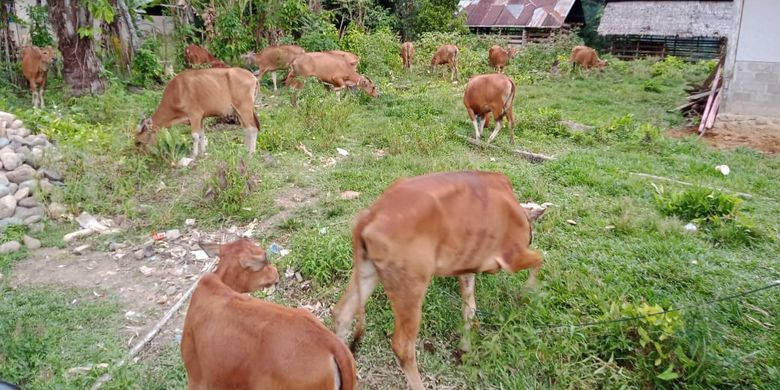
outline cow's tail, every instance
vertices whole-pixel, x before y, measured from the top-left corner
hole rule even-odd
[[[371,212],[368,210],[362,210],[358,215],[356,223],[353,229],[353,275],[358,303],[358,308],[356,316],[356,325],[352,341],[350,344],[350,350],[355,354],[360,341],[364,334],[365,330],[365,310],[362,297],[360,284],[361,274],[360,268],[363,262],[367,260],[365,243],[362,237],[363,231],[370,221]]]
[[[353,356],[343,343],[336,341],[337,344],[334,353],[333,357],[338,370],[339,380],[340,384],[339,389],[344,390],[352,390],[356,388],[356,369]]]
[[[503,107],[503,109],[499,118],[496,118],[496,120],[500,120],[503,119],[507,111],[510,109],[513,102],[515,96],[516,88],[515,84],[511,79],[507,78],[510,84],[511,88],[510,93],[508,97],[505,101]]]

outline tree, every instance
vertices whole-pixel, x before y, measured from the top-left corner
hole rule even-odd
[[[132,60],[139,47],[139,39],[131,16],[125,0],[110,0],[112,8],[114,9],[115,16],[112,21],[106,24],[107,37],[111,45],[106,47],[112,47],[118,52],[120,66],[127,71],[129,71]]]
[[[58,39],[58,47],[63,59],[63,78],[68,88],[68,93],[72,96],[81,96],[87,94],[99,94],[105,91],[106,82],[101,73],[102,65],[95,52],[93,36],[93,12],[104,12],[100,15],[109,15],[113,21],[113,11],[107,14],[105,10],[95,9],[95,3],[90,4],[90,0],[49,0],[49,15]]]

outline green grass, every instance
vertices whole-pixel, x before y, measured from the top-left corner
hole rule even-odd
[[[503,172],[511,178],[519,200],[555,203],[536,227],[534,246],[546,255],[537,291],[521,292],[527,273],[478,276],[477,290],[480,326],[472,336],[473,348],[460,367],[453,360],[461,326],[457,283],[451,278],[434,280],[426,299],[418,348],[421,371],[460,388],[577,388],[722,387],[777,388],[780,384],[780,340],[777,291],[770,290],[741,299],[683,311],[670,337],[660,340],[661,328],[637,321],[590,327],[549,327],[615,318],[649,304],[666,308],[697,304],[780,279],[777,267],[780,160],[745,149],[723,151],[710,149],[692,139],[666,139],[660,132],[684,123],[679,114],[666,112],[684,99],[683,82],[706,77],[706,64],[654,66],[652,59],[628,63],[612,60],[603,74],[570,74],[564,65],[560,78],[545,74],[545,57],[534,71],[517,60],[507,71],[517,82],[517,147],[557,156],[557,160],[535,166],[504,150],[510,147],[505,129],[495,141],[503,150],[479,150],[456,137],[474,132],[462,105],[464,78],[455,86],[442,74],[427,75],[420,65],[412,74],[372,75],[384,95],[375,100],[359,94],[338,100],[315,83],[308,83],[297,110],[290,107],[287,89],[273,95],[263,81],[259,156],[246,159],[240,129],[209,131],[210,155],[188,170],[174,170],[163,156],[137,156],[130,146],[131,132],[141,112],[153,110],[160,95],[159,89],[133,95],[116,86],[100,98],[64,99],[54,85],[47,100],[58,105],[58,115],[31,111],[27,97],[5,90],[0,98],[37,130],[52,133],[65,155],[67,187],[60,199],[74,209],[109,215],[124,215],[130,222],[127,235],[180,226],[185,218],[197,217],[207,229],[276,214],[272,199],[292,183],[319,191],[318,205],[297,211],[261,241],[282,240],[291,252],[280,265],[291,264],[315,282],[311,298],[333,305],[343,291],[351,268],[350,231],[353,216],[399,177],[444,170],[477,169]],[[0,322],[6,338],[5,361],[28,363],[0,364],[0,375],[31,387],[84,387],[98,374],[70,380],[61,374],[68,367],[117,359],[125,349],[107,330],[119,320],[115,305],[97,302],[71,309],[67,303],[87,292],[3,287]],[[629,173],[644,172],[755,195],[740,205],[740,217],[749,218],[762,234],[750,245],[722,245],[740,237],[726,230],[715,241],[706,234],[684,234],[686,220],[664,214],[655,203],[652,181]],[[176,347],[152,361],[142,361],[117,372],[111,387],[184,388],[186,381]],[[368,303],[368,333],[358,361],[380,361],[395,367],[387,336],[392,330],[392,313],[380,287]],[[208,201],[202,197],[222,164],[230,171],[242,156],[259,181],[252,191],[241,189],[247,182],[235,176],[224,195]],[[597,127],[591,134],[571,134],[556,123],[562,118]],[[639,327],[666,353],[657,366],[658,351],[642,344]],[[42,342],[28,335],[40,322],[50,334]],[[362,192],[355,201],[339,201],[338,194],[345,189]],[[733,174],[723,177],[713,166],[726,163]],[[687,188],[659,181],[666,191],[679,192]],[[5,270],[23,254],[0,259]],[[316,155],[311,160],[296,148],[302,143]],[[671,365],[678,378],[659,377]],[[466,76],[483,68],[481,63],[461,72]],[[349,157],[337,157],[336,146],[349,150]],[[339,159],[332,167],[321,166],[330,157]],[[262,151],[269,151],[275,162],[265,162]],[[422,342],[435,344],[433,352],[424,351]],[[187,127],[173,128],[187,140]],[[381,158],[374,156],[379,148],[388,154]],[[537,58],[526,52],[517,58]]]

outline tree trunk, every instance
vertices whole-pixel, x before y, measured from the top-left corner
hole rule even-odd
[[[93,28],[93,18],[85,6],[81,4],[79,0],[49,0],[49,16],[58,38],[58,47],[63,59],[63,78],[68,87],[68,93],[72,96],[80,96],[88,94],[99,94],[105,91],[105,79],[100,76],[102,65],[95,52],[93,37],[79,37],[79,28]]]
[[[114,8],[115,14],[114,20],[108,24],[107,32],[108,32],[107,47],[113,49],[118,55],[120,68],[126,72],[130,72],[130,65],[139,45],[138,40],[137,33],[126,4],[125,0],[111,0],[112,7]]]

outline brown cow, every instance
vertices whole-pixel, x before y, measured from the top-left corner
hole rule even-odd
[[[190,43],[184,50],[184,56],[185,66],[188,68],[192,68],[196,65],[208,64],[213,68],[227,68],[229,66],[211,54],[205,49],[199,46]]]
[[[278,282],[277,268],[267,260],[265,252],[250,240],[244,238],[229,244],[200,244],[212,256],[220,256],[220,262],[217,271],[203,276],[195,289],[185,318],[181,344],[181,352],[191,389],[355,389],[356,383],[355,362],[348,348],[311,313],[303,309],[294,309],[267,302],[244,294]]]
[[[321,52],[329,54],[340,56],[345,59],[350,66],[353,70],[357,71],[358,61],[359,63],[359,57],[353,53],[339,50],[329,50]]]
[[[33,107],[37,107],[44,108],[44,102],[43,95],[48,76],[48,68],[55,60],[55,50],[51,47],[40,48],[33,46],[23,48],[22,57],[22,73],[28,81],[31,90],[32,96]]]
[[[596,49],[581,45],[573,47],[569,61],[572,65],[572,72],[575,68],[576,64],[580,64],[583,69],[587,70],[594,66],[603,71],[604,66],[608,65],[608,61],[600,60],[595,50]]]
[[[516,53],[517,49],[515,48],[510,48],[504,49],[497,45],[493,45],[489,50],[488,56],[491,66],[495,69],[500,73],[503,73],[503,69],[508,65],[510,59],[514,57]]]
[[[260,125],[259,120],[254,110],[254,106],[257,90],[257,80],[251,72],[241,68],[218,68],[216,69],[197,69],[187,70],[176,75],[164,89],[160,104],[151,118],[144,118],[138,126],[135,139],[136,146],[146,149],[155,140],[157,131],[161,128],[169,127],[175,124],[189,122],[192,130],[193,145],[192,158],[196,158],[199,152],[205,154],[207,142],[202,126],[203,118],[225,116],[235,113],[245,130],[245,143],[251,155],[255,152],[257,136]]]
[[[443,45],[438,48],[431,61],[430,71],[433,71],[437,65],[442,65],[447,64],[451,70],[451,81],[457,80],[458,76],[458,63],[459,51],[456,45],[446,44],[448,45]]]
[[[488,115],[492,113],[493,117],[496,121],[496,127],[489,137],[488,143],[492,142],[502,127],[504,115],[508,118],[510,123],[510,142],[514,145],[514,128],[513,105],[515,94],[515,84],[508,76],[501,74],[487,74],[472,77],[467,83],[464,94],[464,103],[475,130],[475,138],[479,140],[483,131],[489,120]]]
[[[291,64],[290,70],[284,84],[295,89],[303,89],[303,84],[295,77],[316,77],[322,82],[332,87],[332,89],[338,92],[347,87],[359,87],[372,97],[377,97],[378,93],[377,88],[371,80],[364,76],[357,73],[354,69],[343,57],[336,55],[323,52],[316,52],[312,53],[305,53],[296,57]],[[297,99],[295,94],[291,94],[291,101],[293,105],[297,105]]]
[[[242,56],[247,66],[256,65],[259,69],[257,75],[259,81],[266,72],[271,72],[275,92],[277,89],[277,70],[287,70],[293,59],[298,55],[306,52],[302,47],[295,45],[275,45],[265,47],[260,53],[248,53]]]
[[[427,288],[434,276],[459,276],[463,301],[463,315],[466,332],[463,336],[463,350],[471,348],[467,336],[476,310],[474,291],[475,273],[485,272],[494,273],[502,269],[511,272],[531,268],[527,286],[534,286],[543,256],[529,248],[532,240],[531,220],[540,217],[543,212],[527,213],[516,200],[509,179],[501,173],[477,172],[452,172],[431,174],[398,180],[385,191],[373,205],[359,213],[353,231],[353,272],[346,291],[334,311],[335,333],[345,340],[353,318],[357,311],[357,323],[352,347],[363,335],[365,318],[364,305],[380,279],[390,301],[395,320],[392,347],[412,389],[424,389],[415,358],[415,343],[419,329],[422,305]]]
[[[407,70],[412,70],[412,62],[414,54],[414,46],[412,42],[404,42],[401,46],[400,54],[402,59],[403,64],[403,68]]]

